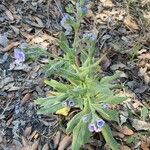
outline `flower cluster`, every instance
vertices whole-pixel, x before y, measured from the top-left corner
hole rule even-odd
[[[65,35],[69,35],[71,33],[72,29],[72,28],[68,23],[68,22],[70,18],[68,14],[65,14],[60,23],[61,23],[61,25],[66,31],[65,30]]]
[[[15,62],[17,65],[22,64],[25,60],[25,53],[19,49],[14,49],[14,54]]]
[[[89,124],[88,128],[90,132],[100,132],[102,128],[105,124],[105,121],[103,119],[100,119],[96,120],[97,121],[90,123],[92,124]]]
[[[83,36],[83,38],[86,38],[92,41],[96,41],[97,37],[97,35],[92,33],[85,33]]]
[[[73,107],[75,104],[73,100],[67,99],[67,100],[63,102],[63,105],[67,107]]]

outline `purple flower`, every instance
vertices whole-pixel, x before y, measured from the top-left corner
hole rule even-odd
[[[85,38],[87,38],[93,41],[95,41],[97,39],[97,35],[92,33],[86,33],[82,36]]]
[[[100,119],[96,121],[96,124],[98,128],[102,128],[104,126],[105,122],[103,119]]]
[[[61,23],[61,26],[66,30],[65,34],[68,35],[69,35],[72,30],[72,28],[68,23],[68,22],[70,18],[68,14],[65,14],[60,23]]]
[[[15,59],[16,64],[19,64],[24,62],[25,60],[25,56],[24,52],[19,49],[14,49],[14,56],[16,60]]]
[[[109,109],[109,105],[107,104],[102,104],[102,108],[105,109]]]
[[[94,123],[90,123],[92,124],[89,124],[88,128],[90,132],[98,131],[97,130],[97,128],[95,124]]]
[[[73,107],[75,104],[73,100],[68,100],[68,106]]]
[[[73,100],[67,100],[63,102],[63,105],[69,107],[73,107],[75,104]]]

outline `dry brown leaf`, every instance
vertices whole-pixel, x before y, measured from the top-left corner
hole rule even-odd
[[[148,2],[149,4],[150,0],[141,0],[141,4],[143,8]]]
[[[112,131],[113,136],[116,137],[124,138],[126,136],[120,132],[114,131]]]
[[[22,98],[21,102],[21,105],[23,105],[30,99],[31,95],[32,94],[29,93],[25,94],[26,95]]]
[[[139,28],[137,24],[134,20],[130,15],[127,15],[124,20],[124,24],[130,29],[135,30],[139,30]]]
[[[9,20],[13,21],[14,20],[14,16],[12,14],[9,10],[6,10],[5,13],[9,19]]]
[[[31,146],[29,145],[23,147],[19,150],[31,150]]]
[[[24,132],[24,136],[27,137],[31,134],[32,130],[32,129],[31,125],[30,127],[27,127]]]
[[[121,130],[121,132],[125,135],[133,135],[135,133],[133,131],[126,126],[123,126]]]
[[[71,143],[71,137],[67,135],[68,136],[65,136],[62,140],[59,145],[58,150],[65,150]]]
[[[131,148],[129,148],[129,147],[125,145],[121,145],[120,148],[120,150],[131,150]]]
[[[39,145],[39,139],[33,143],[32,146],[31,150],[37,150]]]
[[[22,138],[22,142],[23,146],[28,146],[29,145],[27,140],[23,135]]]
[[[61,135],[60,131],[58,131],[55,136],[54,139],[54,146],[56,149],[60,141]]]
[[[144,150],[150,150],[150,143],[146,142],[147,141],[142,141],[141,144],[141,149]]]
[[[12,42],[12,43],[5,47],[6,48],[0,49],[0,51],[6,52],[19,45],[19,42]]]
[[[104,7],[111,7],[115,5],[113,3],[112,0],[100,0],[100,1]]]

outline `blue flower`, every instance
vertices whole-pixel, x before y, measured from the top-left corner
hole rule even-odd
[[[92,33],[85,33],[83,36],[83,38],[87,38],[92,41],[96,41],[97,37],[97,35]]]
[[[67,100],[63,102],[63,105],[67,107],[73,107],[75,104],[73,100],[71,100],[67,99]]]
[[[96,124],[98,128],[102,128],[104,126],[105,122],[103,119],[100,119],[96,121]]]
[[[88,128],[90,132],[98,131],[97,130],[97,128],[95,124],[94,123],[90,123],[92,124],[89,124]]]
[[[109,109],[109,105],[107,104],[102,104],[102,108],[105,109]]]
[[[65,14],[60,23],[61,23],[61,26],[66,30],[65,34],[68,35],[69,35],[72,30],[72,28],[68,23],[68,22],[70,18],[68,14]]]
[[[14,49],[14,53],[15,63],[18,64],[23,63],[25,60],[25,53],[19,49]]]

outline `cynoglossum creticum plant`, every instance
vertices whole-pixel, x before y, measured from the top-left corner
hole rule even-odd
[[[87,1],[82,0],[77,3],[76,7],[77,11],[74,18],[66,14],[61,22],[66,28],[67,33],[61,33],[59,43],[60,48],[64,53],[63,57],[59,57],[52,60],[51,59],[49,63],[46,67],[46,72],[47,76],[54,75],[65,79],[63,83],[52,79],[50,80],[45,80],[46,84],[53,88],[53,91],[51,92],[51,96],[44,98],[40,98],[34,101],[42,107],[38,110],[38,114],[48,114],[57,112],[64,108],[80,108],[80,112],[78,113],[68,122],[66,132],[73,135],[72,150],[79,150],[82,145],[88,142],[90,137],[93,132],[101,132],[105,140],[112,150],[119,150],[118,145],[116,141],[113,137],[109,125],[109,121],[114,121],[119,122],[118,111],[110,109],[110,105],[114,104],[118,104],[122,102],[127,98],[121,97],[113,94],[113,87],[116,86],[110,83],[119,76],[119,72],[115,73],[113,76],[109,76],[101,78],[99,75],[100,68],[99,65],[101,59],[97,60],[94,56],[96,48],[95,44],[96,42],[96,36],[91,33],[86,33],[82,36],[79,36],[79,32],[80,22],[86,13],[86,5]],[[65,35],[73,29],[74,31],[74,41],[69,43]]]

